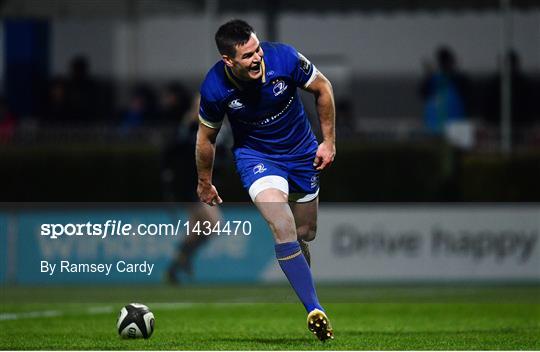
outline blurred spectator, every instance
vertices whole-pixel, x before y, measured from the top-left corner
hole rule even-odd
[[[211,207],[201,202],[196,194],[197,186],[197,174],[195,156],[196,141],[199,122],[198,116],[199,110],[200,97],[197,93],[189,102],[188,108],[181,117],[179,121],[178,132],[169,145],[164,148],[161,177],[166,201],[177,202],[185,202],[189,216],[190,223],[210,221],[212,229],[216,222],[220,220],[222,216],[219,206]],[[210,238],[215,238],[214,233],[208,236],[202,236],[195,233],[188,233],[184,240],[180,242],[166,273],[166,277],[169,283],[175,284],[194,279],[193,264],[193,259],[198,252]],[[214,183],[218,187],[222,186],[221,175],[225,172],[225,168],[229,166],[227,150],[231,143],[232,135],[230,128],[226,122],[222,127],[220,135],[216,142],[216,155],[214,167]]]
[[[511,119],[514,130],[514,132],[518,132],[514,129],[526,129],[539,122],[535,117],[533,106],[533,99],[532,95],[535,91],[530,81],[521,70],[519,55],[513,50],[508,53],[508,58],[510,66],[511,88]],[[499,126],[501,117],[501,77],[499,72],[494,75],[489,84],[488,93],[485,110],[485,117],[487,121],[497,127]]]
[[[173,121],[177,123],[188,111],[192,105],[192,96],[188,90],[179,82],[173,82],[168,84],[162,92],[160,99],[161,106],[159,115],[161,120],[166,121]]]
[[[437,49],[436,55],[437,67],[434,71],[430,64],[425,64],[425,69],[424,78],[421,84],[420,93],[424,101],[424,120],[426,128],[432,133],[441,134],[444,130],[445,126],[448,122],[461,120],[465,118],[466,114],[467,85],[467,80],[464,75],[457,70],[455,55],[449,47],[444,46]]]
[[[199,201],[197,194],[197,174],[195,158],[195,150],[198,127],[198,111],[200,99],[198,95],[189,101],[188,109],[183,114],[178,116],[179,125],[178,132],[174,139],[165,149],[163,154],[161,179],[163,184],[165,200],[176,202],[186,202],[190,223],[209,221],[213,226],[221,217],[221,212],[218,207],[211,207]],[[193,279],[193,269],[192,264],[194,256],[207,240],[213,236],[202,236],[195,233],[188,233],[184,240],[180,242],[166,273],[166,277],[169,283],[176,284],[189,279]],[[214,173],[218,185],[220,176],[222,165],[219,161],[223,161],[224,148],[222,143],[218,143],[216,154],[217,155]],[[172,94],[171,86],[166,89]],[[181,106],[175,104],[176,109]]]
[[[97,83],[90,75],[90,65],[87,58],[83,56],[75,56],[70,63],[70,70],[65,89],[67,104],[70,116],[73,122],[88,122],[96,118],[97,108],[99,105],[97,101],[99,88]]]
[[[16,120],[14,115],[10,112],[6,101],[4,97],[0,96],[0,143],[8,143],[12,138],[14,134],[15,130]]]
[[[48,89],[47,96],[47,100],[45,112],[45,117],[47,122],[54,123],[66,122],[70,120],[70,114],[67,100],[66,83],[65,79],[61,77],[55,77],[50,83]]]
[[[196,192],[197,184],[197,174],[195,160],[195,153],[196,139],[198,128],[198,116],[199,98],[198,95],[191,99],[188,109],[185,113],[177,117],[177,132],[171,141],[165,146],[162,161],[162,180],[164,188],[165,198],[168,201],[193,202],[199,202]]]
[[[155,117],[156,112],[155,103],[155,94],[149,86],[145,84],[140,84],[132,91],[128,106],[122,113],[121,130],[119,131],[123,134],[127,134],[138,128],[143,127],[143,125],[148,125],[152,123],[151,119]]]

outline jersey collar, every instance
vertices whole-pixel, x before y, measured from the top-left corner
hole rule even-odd
[[[243,90],[242,86],[243,86],[247,85],[240,80],[236,78],[231,70],[225,64],[224,66],[225,72],[228,79],[234,86],[240,90]],[[261,61],[261,68],[262,74],[260,80],[262,84],[266,83],[266,71],[264,57]]]

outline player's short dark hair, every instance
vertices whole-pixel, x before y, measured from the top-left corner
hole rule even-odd
[[[219,27],[219,28],[215,35],[215,39],[218,50],[222,55],[227,55],[233,57],[236,55],[236,47],[245,44],[249,40],[251,35],[254,31],[252,27],[246,22],[240,19],[236,19],[228,22]]]

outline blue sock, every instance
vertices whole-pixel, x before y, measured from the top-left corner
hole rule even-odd
[[[301,250],[298,241],[282,243],[275,245],[276,256],[280,266],[308,313],[314,309],[323,310],[318,300],[316,293],[310,269]]]

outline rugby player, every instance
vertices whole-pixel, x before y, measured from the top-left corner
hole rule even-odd
[[[323,341],[334,337],[329,320],[317,297],[310,269],[300,244],[314,240],[316,233],[319,185],[319,173],[333,162],[335,155],[335,110],[332,86],[322,73],[306,58],[289,45],[280,43],[260,42],[252,27],[242,20],[232,20],[222,25],[216,33],[215,38],[221,58],[208,72],[200,90],[199,126],[196,147],[196,159],[198,175],[197,193],[201,201],[210,205],[218,205],[223,202],[211,180],[216,138],[226,113],[232,129],[234,140],[233,152],[238,173],[251,198],[269,225],[275,240],[275,251],[279,264],[308,313],[308,329]],[[323,137],[320,145],[316,140],[301,102],[297,87],[314,94]]]

